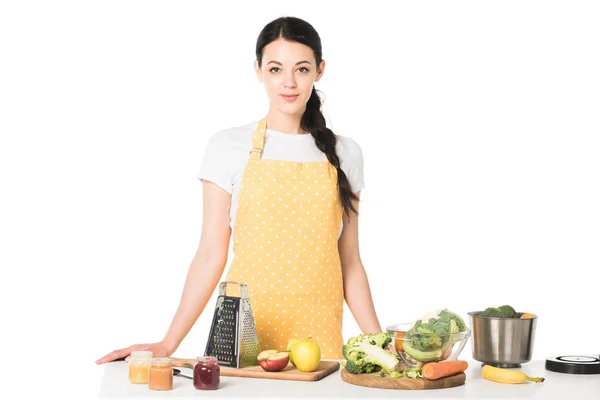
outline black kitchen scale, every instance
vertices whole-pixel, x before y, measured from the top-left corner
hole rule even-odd
[[[600,355],[567,355],[563,356],[553,357],[546,359],[545,368],[550,371],[562,373],[575,374],[600,374]]]

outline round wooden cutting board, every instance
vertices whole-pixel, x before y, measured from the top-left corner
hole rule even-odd
[[[454,387],[459,386],[464,384],[466,379],[466,374],[462,372],[458,374],[436,380],[429,380],[421,378],[415,379],[403,377],[401,378],[379,377],[378,373],[366,374],[352,374],[342,367],[341,370],[341,377],[345,382],[356,385],[374,388],[396,389],[405,390],[414,390],[437,389]]]

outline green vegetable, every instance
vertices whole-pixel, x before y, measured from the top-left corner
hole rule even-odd
[[[453,345],[452,334],[465,331],[466,325],[463,319],[455,313],[445,309],[432,313],[428,313],[421,319],[416,321],[405,335],[403,342],[403,351],[415,360],[425,363],[441,360],[443,352]]]
[[[435,362],[441,359],[442,353],[442,349],[426,351],[421,351],[411,346],[407,340],[403,345],[403,349],[409,356],[415,360],[424,363]]]
[[[508,318],[519,318],[514,308],[509,305],[504,305],[496,308],[492,307],[487,307],[484,311],[478,314],[479,317]]]
[[[371,334],[362,334],[358,336],[350,338],[347,343],[343,346],[342,352],[346,361],[346,369],[350,372],[355,374],[376,372],[382,370],[385,372],[393,372],[399,364],[399,360],[391,353],[387,349],[392,340],[390,335],[384,332]]]
[[[350,361],[346,361],[344,366],[348,372],[355,374],[367,373],[371,373],[380,371],[382,369],[379,366],[372,364],[367,365],[363,367],[356,365],[354,362]]]
[[[379,372],[379,376],[381,377],[385,377],[386,374],[383,370]]]
[[[397,371],[393,371],[390,375],[391,378],[400,378],[404,375],[403,374]]]
[[[404,375],[409,378],[413,378],[414,379],[419,378],[423,378],[422,371],[422,369],[420,368],[415,367],[404,371]]]

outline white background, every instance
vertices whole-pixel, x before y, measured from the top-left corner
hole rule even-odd
[[[569,1],[338,2],[292,1],[213,2],[167,1],[38,2],[8,1],[0,5],[0,135],[2,310],[5,357],[40,362],[46,373],[22,378],[55,383],[30,385],[28,390],[57,388],[66,375],[80,396],[95,396],[104,370],[93,361],[115,348],[162,339],[175,311],[187,270],[198,243],[202,217],[201,183],[195,179],[208,138],[219,130],[257,120],[267,112],[267,98],[252,69],[255,41],[264,24],[285,14],[305,18],[320,32],[327,69],[317,87],[324,95],[326,117],[334,132],[356,139],[364,152],[366,185],[361,206],[360,249],[382,326],[411,320],[430,310],[446,306],[467,318],[467,312],[505,303],[540,315],[534,350],[536,360],[564,353],[598,353],[598,280],[592,277],[600,264],[600,53],[598,49],[600,10],[597,2]],[[203,353],[215,297],[174,356],[193,357]],[[360,333],[350,313],[345,313],[344,338]],[[463,355],[471,358],[470,342]]]

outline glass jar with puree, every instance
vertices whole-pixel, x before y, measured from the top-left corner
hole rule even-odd
[[[149,370],[149,379],[148,386],[150,390],[164,391],[165,390],[172,390],[173,386],[173,370],[172,363],[170,358],[153,358]]]
[[[129,360],[129,381],[134,384],[147,384],[149,377],[149,369],[151,361],[153,354],[151,351],[133,351]]]

